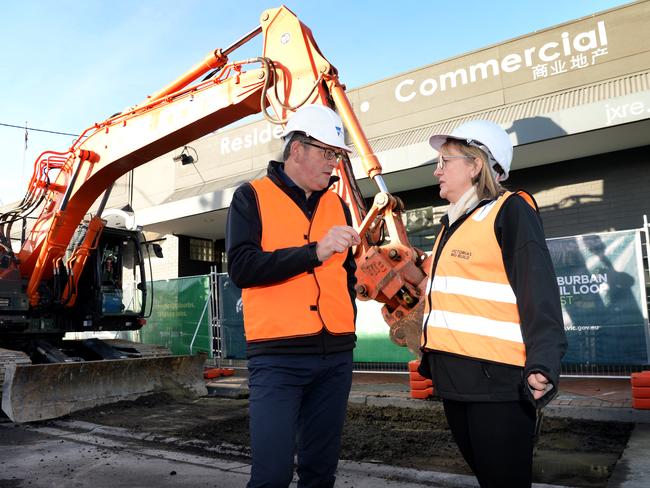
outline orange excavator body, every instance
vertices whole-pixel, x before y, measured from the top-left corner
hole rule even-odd
[[[303,104],[329,105],[339,113],[363,165],[365,174],[377,183],[379,191],[370,209],[366,209],[347,157],[337,168],[340,179],[336,189],[348,203],[362,241],[355,251],[358,268],[358,295],[360,299],[376,300],[384,304],[383,315],[391,329],[391,339],[417,353],[425,270],[425,254],[409,245],[401,215],[404,205],[389,193],[381,177],[382,167],[374,154],[339,80],[337,71],[321,53],[310,30],[285,6],[262,12],[259,25],[227,49],[216,49],[182,76],[136,105],[86,129],[67,152],[45,152],[37,159],[26,196],[17,208],[0,217],[0,233],[9,236],[12,223],[35,211],[40,213],[17,254],[4,249],[26,283],[26,322],[42,319],[44,315],[76,307],[81,276],[103,232],[102,211],[114,182],[133,169],[218,129],[253,114],[262,113],[271,123],[282,124]],[[263,34],[263,53],[260,57],[231,62],[228,57],[238,48],[259,34]],[[73,239],[80,224],[85,221],[87,228],[82,238]],[[56,325],[58,333],[78,329],[77,325]],[[89,222],[87,216],[98,200],[99,205]],[[0,328],[0,347],[4,347]]]

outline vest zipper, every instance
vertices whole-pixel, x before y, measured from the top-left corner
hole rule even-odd
[[[440,237],[439,244],[435,249],[434,262],[432,263],[431,274],[428,280],[432,280],[435,274],[435,270],[442,250],[447,240],[447,226],[443,224]],[[431,286],[428,293],[426,298],[428,303],[429,313],[424,321],[423,326],[424,344],[428,343],[427,342],[427,326],[428,320],[432,310],[431,291],[432,286]]]
[[[323,329],[327,330],[327,328],[323,318],[320,312],[319,306],[319,302],[321,291],[320,285],[317,278],[315,270],[312,274],[317,286],[318,292],[316,299],[316,310],[319,318],[324,327],[321,328],[321,332]],[[311,233],[313,221],[317,213],[320,203],[320,199],[319,199],[309,219],[309,225],[307,233],[307,237],[308,243],[311,242]],[[325,342],[323,337],[323,354],[327,353],[325,352]]]

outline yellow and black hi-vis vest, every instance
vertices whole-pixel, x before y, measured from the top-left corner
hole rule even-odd
[[[473,211],[447,241],[437,262],[434,277],[430,269],[423,323],[422,345],[425,349],[447,352],[472,358],[519,366],[525,366],[526,353],[521,331],[520,319],[515,295],[507,277],[500,247],[494,232],[495,220],[502,206],[513,193],[506,192],[492,202]],[[537,207],[532,196],[525,192],[516,192],[521,196],[537,211]],[[432,250],[435,257],[441,241],[440,234]]]
[[[261,341],[305,336],[318,334],[324,328],[332,334],[354,334],[354,311],[348,290],[347,273],[344,264],[348,253],[335,253],[332,257],[311,272],[305,272],[277,284],[247,288],[242,291],[245,333],[247,341]],[[268,252],[283,248],[302,246],[310,242],[318,242],[333,225],[346,225],[346,218],[339,196],[332,191],[324,192],[310,221],[300,208],[275,184],[267,177],[250,182],[256,194],[262,229],[261,248]]]

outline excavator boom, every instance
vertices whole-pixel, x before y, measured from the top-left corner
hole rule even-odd
[[[336,71],[319,50],[310,30],[285,6],[263,11],[259,25],[226,49],[216,49],[187,72],[140,103],[88,128],[66,152],[45,152],[37,159],[25,198],[16,209],[0,217],[0,234],[10,235],[11,224],[35,211],[41,212],[16,257],[10,256],[11,267],[4,275],[20,275],[26,284],[23,333],[35,335],[45,316],[55,318],[60,311],[77,311],[87,300],[78,299],[92,256],[105,250],[100,246],[105,233],[102,215],[113,183],[131,170],[188,143],[252,114],[261,113],[273,124],[284,124],[292,113],[304,104],[325,104],[337,110],[360,157],[366,174],[376,182],[379,192],[371,209],[367,211],[347,158],[336,169],[341,178],[337,190],[348,203],[362,240],[355,253],[358,264],[358,298],[381,301],[393,341],[417,352],[420,334],[414,334],[417,312],[425,279],[423,253],[409,245],[401,218],[402,203],[389,194],[381,176],[382,169],[356,117]],[[189,391],[199,391],[187,372],[197,370],[197,362],[187,358],[183,362],[172,358],[133,359],[31,366],[19,365],[7,368],[2,407],[16,422],[56,417],[71,410],[145,392],[132,386],[159,371],[174,371],[179,381],[161,375],[150,384],[184,384]],[[236,49],[261,33],[263,37],[263,53],[260,57],[238,61],[228,60]],[[117,330],[134,330],[143,325],[142,312],[133,312]],[[52,326],[56,333],[88,329],[70,320]],[[79,227],[92,207],[93,216],[79,236]],[[63,401],[46,402],[55,392],[65,392]],[[4,322],[0,321],[0,348],[2,343]],[[19,404],[32,406],[20,414]]]

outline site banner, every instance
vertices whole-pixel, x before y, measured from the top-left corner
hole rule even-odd
[[[192,344],[191,353],[204,352],[212,357],[211,337],[209,313],[209,303],[206,309],[206,302],[209,297],[209,275],[153,281],[153,308],[151,316],[147,319],[147,323],[140,331],[141,342],[162,345],[170,349],[173,354],[178,355],[190,354],[190,344]],[[196,337],[192,343],[196,331]]]
[[[640,231],[634,230],[551,239],[547,243],[556,272],[569,348],[564,358],[564,364],[637,365],[648,364],[648,323]]]
[[[227,274],[223,273],[218,275],[218,316],[220,321],[221,339],[221,357],[224,359],[246,359],[246,346],[243,321],[243,306],[241,296],[241,291],[230,279]]]

